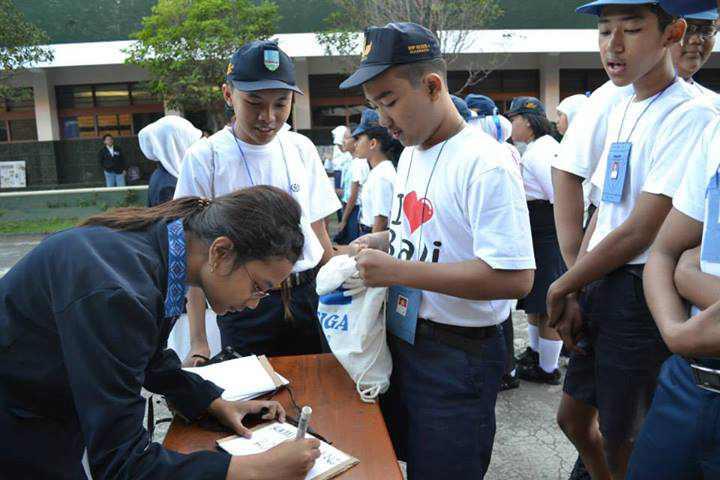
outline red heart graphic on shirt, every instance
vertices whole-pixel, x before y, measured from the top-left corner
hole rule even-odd
[[[434,211],[432,203],[426,198],[418,199],[416,192],[412,191],[406,195],[403,204],[403,211],[409,223],[411,234],[422,225],[427,222],[433,217]]]

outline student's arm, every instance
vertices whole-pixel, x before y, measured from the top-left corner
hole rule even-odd
[[[710,331],[704,333],[700,327],[711,326],[712,317],[718,318],[716,306],[708,312],[703,312],[689,321],[686,307],[674,283],[674,275],[678,260],[684,251],[695,247],[700,243],[702,232],[702,224],[674,208],[669,215],[651,251],[643,276],[645,293],[648,304],[657,325],[669,349],[674,352],[685,355],[701,355],[720,354],[720,339],[716,337],[708,344]]]
[[[328,262],[334,255],[334,252],[325,221],[323,218],[312,223],[311,226],[319,241],[323,248],[324,252],[321,260],[318,266],[321,266]]]
[[[434,263],[399,260],[377,250],[367,249],[360,252],[357,257],[358,270],[366,285],[373,287],[400,285],[471,300],[513,299],[525,297],[531,289],[534,275],[533,270],[506,270],[494,269],[480,259],[454,263]]]
[[[681,297],[685,299],[703,311],[720,300],[720,277],[700,271],[700,246],[682,253],[677,265],[674,278],[676,287]]]
[[[166,450],[158,443],[150,443],[148,435],[143,426],[145,403],[141,391],[148,365],[158,346],[160,333],[159,322],[154,313],[132,295],[120,288],[112,289],[99,289],[76,300],[55,314],[68,379],[88,455],[93,478],[204,478],[221,480],[226,478],[230,457],[227,453],[207,451],[184,455]],[[192,415],[199,410],[207,408],[220,392],[207,390],[204,395],[198,395],[196,403],[185,405],[185,413]],[[204,384],[186,376],[185,388],[204,388]]]
[[[562,256],[568,268],[572,267],[576,261],[583,239],[584,202],[582,185],[583,179],[571,173],[552,167],[552,180],[554,195],[554,215],[558,239]]]
[[[207,362],[202,357],[209,358],[211,354],[207,338],[205,317],[206,309],[206,298],[202,288],[190,286],[188,290],[186,304],[190,338],[190,350],[183,362],[183,366],[198,366]]]
[[[592,250],[576,261],[573,267],[551,285],[548,294],[548,307],[552,324],[562,312],[562,303],[564,298],[571,293],[577,292],[590,283],[623,266],[643,252],[651,245],[672,205],[670,197],[642,192],[633,210],[627,220],[609,234],[597,245]]]
[[[382,232],[388,230],[388,217],[381,215],[376,215],[374,221],[372,229],[372,233],[377,233]]]

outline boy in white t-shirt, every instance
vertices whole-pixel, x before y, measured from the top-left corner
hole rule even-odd
[[[305,246],[301,259],[296,263],[293,274],[283,286],[272,290],[255,310],[217,312],[223,348],[231,346],[240,354],[284,355],[321,352],[324,338],[316,318],[318,297],[315,291],[316,267],[334,255],[324,219],[340,208],[340,203],[328,179],[317,150],[310,140],[299,134],[282,128],[290,113],[293,93],[302,93],[296,86],[292,61],[273,41],[254,41],[240,48],[231,58],[223,91],[224,99],[235,111],[234,123],[208,138],[199,141],[188,150],[180,172],[175,197],[193,195],[211,198],[254,185],[272,185],[283,189],[292,195],[302,206]],[[198,290],[191,288],[188,294],[188,316],[190,320],[192,342],[189,363],[208,355],[204,318],[206,300]],[[282,288],[289,292],[289,301],[283,301]]]
[[[705,106],[683,106],[696,95],[688,84],[676,78],[669,48],[683,38],[685,22],[669,15],[654,2],[642,1],[614,4],[612,0],[599,0],[578,8],[579,13],[598,14],[600,52],[604,67],[615,85],[633,87],[635,95],[613,106],[608,115],[606,140],[598,167],[592,174],[592,183],[598,193],[598,209],[591,219],[579,257],[565,275],[553,283],[548,293],[548,307],[551,319],[568,346],[575,350],[568,370],[559,420],[575,444],[594,478],[624,478],[633,442],[652,397],[660,364],[669,355],[645,303],[642,288],[642,272],[648,249],[669,209],[685,165],[703,128],[716,114],[713,108]],[[568,400],[597,406],[605,463],[598,438],[591,444],[580,442],[563,421],[562,415]],[[574,346],[581,336],[588,342],[584,357]],[[582,308],[578,304],[577,295],[583,291]]]
[[[363,113],[360,125],[353,131],[353,135],[356,139],[356,152],[359,157],[366,159],[370,169],[361,191],[360,224],[360,229],[363,234],[381,232],[387,230],[393,201],[393,192],[396,176],[396,171],[394,165],[403,147],[398,141],[392,138],[387,129],[379,124],[379,115],[373,109],[365,109]]]
[[[447,88],[446,69],[435,34],[413,23],[391,23],[384,27],[367,29],[362,65],[340,88],[362,85],[366,96],[379,112],[380,122],[406,147],[399,161],[389,232],[366,235],[355,243],[373,248],[362,249],[356,257],[361,276],[368,286],[390,286],[388,305],[388,338],[393,356],[391,388],[382,406],[399,457],[407,460],[409,480],[451,477],[482,479],[489,464],[495,429],[494,405],[504,368],[504,342],[498,326],[509,316],[510,299],[524,296],[531,289],[534,265],[529,220],[520,178],[513,172],[509,155],[495,140],[468,127],[454,107]]]

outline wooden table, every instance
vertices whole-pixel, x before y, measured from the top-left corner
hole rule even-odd
[[[402,475],[379,406],[362,402],[356,392],[354,383],[332,354],[314,355],[270,358],[270,362],[276,371],[289,380],[295,399],[299,405],[310,405],[313,409],[311,427],[330,441],[339,449],[359,459],[359,464],[337,477],[342,480],[402,480]],[[188,425],[176,417],[172,422],[164,443],[166,448],[182,453],[189,453],[200,450],[215,450],[215,441],[230,434],[205,430],[195,425]],[[272,398],[281,402],[290,415],[296,416],[286,389]]]

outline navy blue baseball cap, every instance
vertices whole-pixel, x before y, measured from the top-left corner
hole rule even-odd
[[[509,110],[505,114],[506,117],[511,117],[524,114],[532,114],[546,116],[545,108],[541,101],[534,97],[518,97],[512,100]]]
[[[497,114],[497,108],[495,102],[490,97],[479,94],[470,94],[466,96],[465,101],[471,110],[475,110],[478,115],[482,117]]]
[[[659,5],[661,1],[657,0],[652,1],[644,0],[596,0],[581,6],[576,9],[577,13],[600,16],[602,8],[609,5]]]
[[[361,121],[357,128],[352,131],[352,136],[357,137],[365,133],[373,131],[378,131],[387,130],[380,123],[379,115],[376,110],[368,108],[362,112]]]
[[[280,49],[276,41],[253,41],[243,46],[234,53],[230,60],[227,70],[227,83],[232,84],[233,88],[246,92],[274,89],[280,89],[291,90],[300,94],[304,94],[296,85],[294,64],[288,55]]]
[[[669,13],[680,16],[686,16],[690,14],[707,11],[717,7],[716,0],[660,0],[659,3],[661,7]]]
[[[417,24],[408,22],[388,23],[385,27],[371,27],[365,31],[365,40],[360,67],[340,85],[339,89],[347,89],[359,86],[368,81],[378,76],[393,66],[441,58],[441,52],[439,43],[435,35],[429,29]]]
[[[472,118],[472,114],[465,101],[461,98],[451,94],[451,98],[458,112],[463,118],[466,122]]]
[[[713,9],[700,12],[687,14],[683,15],[684,18],[690,20],[695,20],[714,21],[718,19],[718,12],[717,8]]]

